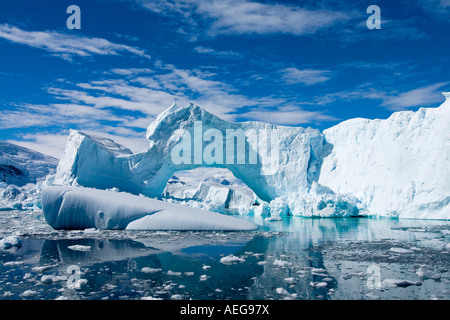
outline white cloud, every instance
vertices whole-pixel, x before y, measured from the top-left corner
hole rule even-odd
[[[198,46],[194,48],[194,51],[198,53],[211,55],[214,56],[221,58],[225,58],[229,59],[240,58],[242,55],[240,53],[233,51],[227,50],[229,51],[223,51],[214,49],[207,47],[202,46]]]
[[[114,68],[110,70],[112,73],[125,76],[134,76],[138,74],[147,73],[152,73],[153,71],[152,69],[146,68],[127,68],[129,69],[121,68]]]
[[[42,153],[60,159],[64,152],[69,132],[70,131],[66,130],[61,132],[53,134],[49,133],[27,134],[20,136],[21,140],[8,140],[8,142],[16,144]],[[94,135],[103,137],[114,140],[116,142],[128,148],[135,153],[143,150],[149,146],[149,142],[145,139],[145,133],[135,133],[131,135],[112,134],[104,131],[92,130],[80,130],[89,135]]]
[[[239,115],[240,118],[244,118],[248,119],[282,125],[297,125],[309,123],[317,123],[327,121],[335,121],[339,119],[328,115],[322,112],[308,111],[293,107],[282,107],[274,110],[270,109],[262,110],[253,110]]]
[[[202,13],[215,20],[212,26],[211,33],[228,33],[249,34],[253,33],[258,34],[284,33],[298,35],[312,34],[321,29],[329,27],[338,21],[346,18],[346,14],[331,11],[319,10],[309,10],[293,6],[278,4],[267,4],[249,1],[204,1],[198,1],[198,12]]]
[[[267,119],[270,111],[260,111],[276,108],[276,115],[269,118],[280,123],[300,123],[326,121],[333,120],[322,112],[311,112],[304,110],[287,110],[288,106],[293,105],[292,99],[266,96],[258,97],[249,97],[241,94],[232,86],[222,81],[218,81],[218,74],[196,70],[184,70],[160,62],[154,64],[155,71],[144,75],[148,70],[126,69],[116,70],[115,74],[123,75],[127,78],[114,78],[114,77],[76,84],[76,89],[65,89],[54,87],[49,88],[48,92],[54,95],[57,99],[68,100],[68,103],[89,105],[99,110],[120,109],[140,112],[144,116],[136,117],[125,117],[118,121],[120,125],[126,127],[144,128],[150,124],[150,120],[169,107],[174,103],[183,106],[193,103],[225,120],[232,121],[241,118],[240,114],[244,108],[257,109],[258,111],[245,114],[250,118],[259,120],[263,116]],[[292,68],[284,70],[285,81],[293,83],[302,83],[310,85],[326,81],[330,79],[324,75],[329,71],[308,69],[302,70]]]
[[[413,107],[428,106],[438,103],[443,102],[444,99],[441,93],[442,92],[441,88],[449,83],[447,82],[439,83],[415,89],[395,95],[391,95],[386,97],[382,105],[387,107],[391,109],[398,110],[405,109]]]
[[[19,137],[23,140],[8,140],[8,142],[34,150],[53,157],[59,159],[60,159],[63,154],[69,132],[54,134],[29,134]]]
[[[94,55],[118,55],[122,53],[127,53],[146,58],[151,58],[143,50],[126,45],[113,43],[105,39],[99,38],[93,38],[77,36],[61,33],[54,31],[28,31],[20,29],[17,27],[6,24],[0,24],[0,38],[8,40],[12,42],[44,50],[55,56],[70,60],[75,56],[86,57]]]
[[[77,84],[78,89],[64,89],[51,86],[47,91],[59,99],[67,100],[71,103],[91,105],[98,109],[107,108],[114,108],[142,112],[146,118],[155,116],[175,103],[179,105],[187,105],[192,102],[221,117],[229,119],[235,117],[231,113],[244,106],[252,106],[258,104],[259,99],[251,99],[236,93],[236,89],[226,83],[212,79],[216,75],[196,70],[189,70],[179,69],[171,65],[161,65],[158,74],[144,75],[133,77],[133,70],[129,72],[121,69],[120,73],[129,75],[127,80],[114,78]]]
[[[291,102],[284,98],[264,97],[249,97],[241,94],[232,86],[218,79],[218,74],[197,70],[187,70],[181,69],[157,61],[151,69],[144,68],[114,69],[102,74],[101,79],[75,84],[68,81],[57,81],[46,90],[59,102],[48,105],[32,105],[24,104],[10,110],[6,110],[0,114],[0,124],[2,128],[23,128],[35,126],[47,129],[50,133],[23,136],[23,145],[51,155],[57,155],[62,152],[65,143],[57,131],[72,129],[78,129],[84,132],[108,137],[128,147],[134,151],[139,151],[148,145],[145,137],[144,130],[158,114],[176,102],[179,106],[184,106],[191,102],[228,121],[244,118],[254,120],[268,121],[273,123],[294,125],[313,122],[329,121],[335,119],[322,112],[306,111],[291,106]],[[243,108],[251,108],[246,113],[240,114]],[[311,75],[307,81],[313,81]]]
[[[185,22],[189,23],[195,27],[199,26],[193,16],[195,16],[202,20],[210,22],[210,26],[206,32],[211,36],[215,36],[219,34],[275,34],[280,33],[298,35],[309,35],[321,30],[343,22],[349,19],[348,15],[342,12],[322,9],[308,9],[292,5],[280,4],[262,3],[254,1],[241,0],[137,0],[143,7],[159,14],[170,15],[176,13],[183,17]]]
[[[313,99],[314,104],[323,106],[328,104],[333,103],[339,100],[346,101],[350,101],[359,99],[363,99],[378,100],[382,101],[388,97],[388,93],[372,88],[361,88],[361,86],[357,88],[352,90],[347,90],[325,94],[325,95],[316,97]]]
[[[302,70],[295,68],[287,68],[282,71],[282,78],[286,83],[290,84],[294,84],[301,83],[309,86],[312,85],[324,82],[330,79],[330,77],[325,76],[331,72],[327,70],[304,69]]]
[[[88,92],[80,90],[63,89],[54,87],[49,87],[48,92],[54,95],[57,99],[68,100],[72,103],[81,103],[93,106],[98,109],[105,108],[113,108],[134,111],[138,111],[147,114],[158,114],[158,111],[153,108],[152,101],[155,99],[148,101],[139,100],[137,99],[143,95],[141,88],[133,87],[129,86],[123,87],[116,85],[118,87],[94,86],[87,84],[81,84],[82,89],[89,89],[106,92],[109,92],[113,94],[119,94],[119,88],[122,92],[122,96],[127,91],[129,91],[125,94],[131,95],[133,91],[137,96],[132,100],[102,95],[94,95]],[[111,92],[117,87],[118,92]],[[148,91],[147,94],[151,94]]]
[[[391,90],[382,90],[373,88],[373,85],[365,84],[365,87],[361,86],[353,90],[348,90],[326,94],[315,98],[313,102],[317,105],[326,105],[340,100],[343,101],[362,100],[366,99],[371,100],[380,100],[380,106],[393,111],[399,111],[419,107],[426,107],[441,103],[445,100],[441,93],[445,90],[444,86],[448,85],[450,82],[442,82],[417,88],[399,93]]]
[[[42,127],[67,125],[68,124],[78,125],[92,123],[96,121],[106,119],[109,121],[121,121],[121,119],[107,110],[97,109],[89,106],[70,103],[68,104],[34,105],[24,104],[10,110],[5,110],[0,113],[0,126],[2,129],[15,128],[22,128],[38,126]]]
[[[444,20],[448,21],[449,16],[450,12],[450,0],[418,0],[416,1],[423,9],[423,10],[438,20]]]

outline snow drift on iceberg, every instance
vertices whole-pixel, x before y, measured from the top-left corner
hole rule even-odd
[[[51,186],[42,189],[42,203],[44,215],[47,223],[55,229],[87,229],[91,228],[106,229],[151,230],[253,230],[258,227],[251,222],[237,218],[186,206],[178,205],[141,196],[135,196],[127,193],[77,187]]]

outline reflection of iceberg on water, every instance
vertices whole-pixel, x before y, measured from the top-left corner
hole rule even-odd
[[[208,233],[209,236],[193,233],[185,232],[165,233],[161,234],[157,233],[140,234],[138,239],[111,239],[107,238],[91,239],[87,238],[71,239],[45,240],[41,248],[40,261],[42,265],[49,264],[47,265],[57,264],[68,265],[76,263],[83,265],[88,265],[103,262],[119,261],[142,257],[152,256],[163,253],[169,253],[173,255],[189,257],[203,257],[216,258],[220,255],[224,255],[238,251],[242,251],[244,247],[248,246],[250,242],[255,242],[255,235],[251,233],[218,233],[223,236],[214,236],[216,233]],[[264,250],[265,247],[258,246],[258,250]]]
[[[88,265],[101,262],[114,261],[119,261],[139,257],[151,255],[160,251],[150,247],[147,247],[143,244],[139,242],[130,240],[96,239],[79,239],[73,240],[66,239],[62,240],[45,240],[42,246],[40,258],[41,265],[50,264],[57,264],[68,265],[75,264]],[[74,250],[72,246],[84,246],[86,249],[82,251]]]

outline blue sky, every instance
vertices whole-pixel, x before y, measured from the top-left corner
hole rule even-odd
[[[446,74],[450,67],[450,18],[450,0],[343,1],[183,0],[44,0],[17,0],[2,3],[0,13],[0,138],[58,157],[62,154],[69,129],[78,129],[90,134],[101,134],[138,151],[146,147],[145,129],[155,116],[175,102],[182,107],[192,102],[229,121],[255,120],[294,126],[310,126],[322,130],[353,117],[386,118],[394,111],[416,110],[420,107],[435,107],[444,101],[441,91],[450,91],[450,80]],[[69,30],[66,25],[68,5],[78,5],[81,10],[81,30]],[[381,29],[369,30],[366,25],[369,15],[366,10],[369,5],[378,5],[381,10]]]

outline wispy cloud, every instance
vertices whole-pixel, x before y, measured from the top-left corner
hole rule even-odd
[[[324,106],[339,101],[370,100],[375,100],[379,101],[381,107],[394,111],[408,110],[409,109],[419,107],[426,107],[441,103],[445,100],[442,95],[442,91],[445,91],[445,86],[450,84],[450,82],[441,82],[434,84],[423,86],[410,90],[400,92],[390,89],[376,89],[370,86],[367,87],[361,86],[352,90],[348,90],[331,93],[321,96],[315,97],[313,101],[316,105],[320,105]]]
[[[39,152],[59,158],[64,150],[69,129],[78,129],[89,134],[92,134],[110,138],[122,144],[136,152],[148,146],[145,137],[144,129],[150,124],[152,120],[147,118],[136,118],[129,116],[117,116],[111,110],[105,109],[100,109],[93,106],[70,103],[66,104],[36,105],[22,105],[17,107],[13,110],[5,110],[0,113],[0,127],[3,129],[22,129],[36,127],[40,128],[39,132],[31,134],[29,130],[21,130],[18,136],[20,140],[10,140],[10,142],[39,151]]]
[[[126,76],[134,76],[140,74],[152,73],[153,71],[152,69],[146,68],[113,68],[112,70],[111,68],[111,73]]]
[[[196,28],[206,23],[209,27],[202,31],[211,36],[223,34],[233,34],[237,35],[250,34],[281,34],[308,35],[350,19],[347,13],[324,9],[308,9],[293,5],[268,3],[244,0],[136,0],[143,7],[159,14],[168,15],[178,14],[186,23],[190,24]],[[199,19],[193,19],[194,15]]]
[[[450,15],[450,0],[416,0],[416,4],[417,2],[422,8],[422,9],[435,19],[444,21],[448,22],[448,19]]]
[[[172,65],[161,64],[156,66],[157,72],[149,74],[137,74],[134,69],[128,71],[120,70],[119,74],[126,74],[127,79],[114,77],[106,79],[76,84],[76,88],[61,88],[53,86],[47,90],[58,99],[66,100],[71,103],[86,104],[100,109],[107,108],[114,108],[140,112],[145,116],[154,117],[174,103],[181,105],[186,105],[190,102],[197,104],[219,116],[230,120],[234,118],[233,112],[245,106],[255,106],[262,100],[247,97],[238,93],[234,87],[218,79],[217,75],[199,70],[191,70],[179,69]]]
[[[449,84],[449,82],[443,82],[414,89],[409,91],[394,95],[390,95],[385,98],[382,104],[384,106],[394,110],[400,110],[409,108],[413,107],[428,106],[441,102],[443,102],[443,97],[441,93],[444,86]]]
[[[20,137],[20,140],[11,139],[7,141],[42,153],[60,159],[64,152],[69,132],[69,130],[64,130],[56,133],[46,133],[46,132],[34,134],[26,134]],[[135,152],[138,152],[143,150],[149,146],[148,142],[145,138],[145,133],[136,133],[132,135],[128,135],[109,133],[105,131],[95,130],[81,130],[86,134],[104,137],[105,138],[111,139]]]
[[[113,108],[132,111],[137,111],[146,114],[158,114],[158,109],[162,112],[161,105],[155,111],[155,107],[159,102],[172,101],[172,99],[165,100],[168,96],[154,90],[130,86],[125,82],[120,80],[116,81],[109,81],[110,86],[100,85],[94,85],[90,83],[84,83],[78,84],[79,89],[69,89],[54,87],[50,87],[48,90],[54,97],[61,100],[65,100],[69,103],[83,104],[92,106],[98,109],[107,108]],[[112,93],[106,96],[105,93]]]
[[[234,51],[228,50],[226,51],[218,50],[211,48],[202,46],[198,46],[194,48],[194,51],[198,53],[211,55],[214,56],[221,58],[233,59],[242,57],[242,54],[239,53]]]
[[[309,111],[296,107],[286,106],[272,109],[268,109],[262,110],[258,109],[243,113],[239,115],[239,118],[272,123],[282,125],[298,125],[310,123],[319,123],[339,120],[332,116],[328,115],[322,111]]]
[[[125,53],[147,58],[151,58],[143,50],[123,44],[117,44],[101,38],[95,38],[70,35],[54,31],[27,31],[11,25],[5,24],[0,24],[0,37],[14,43],[25,45],[44,50],[55,56],[57,56],[70,61],[74,56],[87,57],[95,55],[117,55]]]
[[[282,75],[282,80],[289,84],[296,84],[301,83],[309,86],[312,85],[324,82],[331,78],[325,75],[330,74],[330,71],[326,70],[305,69],[301,70],[296,68],[286,68],[281,71]]]
[[[62,132],[54,134],[49,133],[27,134],[20,137],[22,139],[18,140],[11,139],[7,141],[9,142],[27,148],[34,150],[53,157],[59,159],[62,157],[65,147],[69,130]]]
[[[109,121],[120,121],[123,119],[116,116],[108,110],[104,110],[85,105],[69,103],[65,104],[35,105],[24,104],[9,110],[5,110],[0,113],[0,127],[3,129],[17,128],[40,127],[72,125],[83,125],[95,123],[97,121],[105,119]]]

